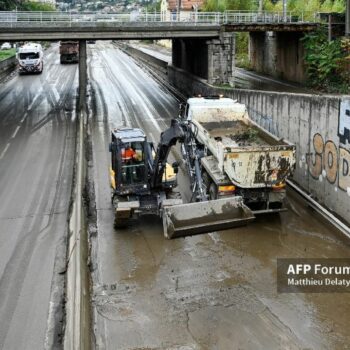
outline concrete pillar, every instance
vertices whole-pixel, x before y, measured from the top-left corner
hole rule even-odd
[[[263,72],[264,63],[265,41],[265,33],[263,32],[250,32],[249,35],[249,56],[250,64],[253,69],[258,72]]]
[[[173,66],[183,69],[192,74],[207,80],[211,84],[227,84],[232,82],[235,65],[235,33],[222,33],[219,38],[210,40],[200,39],[174,39],[173,42],[172,62]]]
[[[207,78],[209,84],[227,84],[233,82],[233,77],[235,65],[235,33],[222,33],[219,39],[214,39],[207,41],[208,51],[208,69]]]
[[[281,78],[287,80],[300,83],[304,83],[306,80],[306,68],[304,60],[304,47],[302,41],[303,33],[299,32],[277,32],[276,35],[276,47],[277,49],[276,76]]]
[[[79,105],[78,107],[79,111],[86,111],[86,105],[87,83],[87,57],[86,40],[79,40]]]
[[[303,59],[304,55],[304,48],[300,39],[302,38],[303,34],[298,32],[265,32],[250,32],[249,51],[250,62],[253,69],[258,72],[270,75],[274,77],[301,83],[305,82],[306,76],[306,71]]]
[[[208,63],[207,80],[209,84],[214,84],[216,78],[214,75],[215,70],[214,65],[214,43],[211,42],[213,41],[209,41],[207,42],[208,52]]]

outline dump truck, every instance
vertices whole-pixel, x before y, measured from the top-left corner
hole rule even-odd
[[[246,106],[232,99],[215,96],[213,97],[198,97],[190,98],[181,110],[181,118],[191,125],[192,131],[195,136],[197,151],[201,154],[200,165],[204,191],[208,194],[210,200],[231,196],[238,196],[242,197],[244,204],[250,208],[254,214],[284,211],[284,199],[286,195],[286,180],[293,172],[295,168],[295,145],[284,139],[280,139],[261,127],[249,117]]]
[[[79,42],[77,41],[61,41],[60,44],[59,48],[60,58],[60,62],[61,64],[68,63],[78,63],[79,59]]]
[[[172,120],[169,128],[161,133],[160,140],[157,146],[147,140],[145,133],[139,128],[119,128],[112,130],[110,147],[111,157],[111,182],[113,190],[112,201],[115,212],[115,228],[126,227],[131,219],[144,215],[157,215],[162,219],[165,238],[172,238],[223,230],[247,224],[255,219],[255,214],[266,212],[278,212],[283,210],[283,200],[285,196],[285,179],[292,173],[295,163],[295,147],[287,141],[279,139],[260,127],[249,118],[245,106],[231,99],[215,98],[190,98],[178,117]],[[189,203],[184,203],[176,190],[178,169],[181,164],[189,175],[192,196]],[[175,162],[171,165],[167,162],[170,150],[179,142],[181,163]]]

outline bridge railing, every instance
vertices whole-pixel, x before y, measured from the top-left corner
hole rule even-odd
[[[243,11],[224,11],[225,17],[225,22],[238,23],[301,23],[310,22],[314,23],[316,22],[320,22],[320,14],[313,12],[299,12],[287,11],[286,13],[282,12],[273,12],[263,11],[259,12]]]
[[[306,16],[289,12],[285,14],[281,12],[259,12],[237,11],[215,12],[197,12],[181,11],[177,13],[151,12],[153,13],[142,12],[120,13],[116,14],[88,13],[54,12],[31,12],[27,11],[19,12],[15,11],[9,12],[0,11],[0,26],[17,26],[23,23],[35,24],[45,26],[56,23],[66,23],[70,26],[74,25],[77,26],[81,23],[88,23],[92,25],[96,25],[100,22],[105,23],[117,22],[176,22],[192,24],[211,24],[215,25],[233,23],[250,23],[254,24],[265,23],[292,23],[305,22],[307,17],[307,22],[315,22],[320,20],[316,15],[312,16]]]

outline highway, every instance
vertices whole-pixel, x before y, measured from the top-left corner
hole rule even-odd
[[[55,44],[45,51],[44,72],[40,75],[19,76],[15,73],[12,79],[0,84],[0,270],[0,349],[51,349],[56,347],[62,334],[62,319],[62,302],[65,266],[67,226],[67,218],[71,189],[75,143],[75,100],[77,85],[77,65],[63,66],[59,64],[58,46]]]
[[[88,265],[92,274],[92,305],[93,313],[92,338],[96,349],[177,349],[185,350],[214,349],[348,349],[350,342],[350,293],[306,294],[276,293],[276,259],[284,257],[333,258],[350,257],[350,243],[325,222],[291,191],[288,196],[288,212],[275,216],[261,217],[247,227],[171,240],[163,238],[161,221],[154,217],[144,218],[124,230],[114,230],[109,179],[109,134],[112,127],[127,125],[144,129],[150,139],[157,142],[160,134],[177,114],[179,102],[129,57],[108,41],[98,41],[93,45],[88,45],[89,86],[88,90],[89,124],[92,144],[91,153],[87,152],[90,196],[89,228],[91,255]],[[60,349],[62,342],[62,305],[66,267],[67,217],[70,203],[76,135],[75,101],[78,84],[77,65],[60,65],[57,43],[45,51],[44,71],[42,75],[12,76],[0,85],[0,349]],[[191,196],[186,176],[180,171],[179,191],[187,199]]]
[[[114,230],[109,181],[109,132],[112,127],[126,125],[143,128],[151,140],[157,141],[160,133],[177,113],[178,101],[144,71],[128,56],[115,48],[111,42],[98,42],[88,48],[90,84],[90,113],[89,122],[92,135],[92,177],[90,183],[95,192],[95,198],[89,198],[96,211],[90,220],[92,250],[91,263],[93,287],[92,299],[94,340],[98,349],[293,349],[346,349],[350,341],[350,297],[349,293],[331,294],[278,294],[276,288],[276,259],[284,257],[314,257],[330,258],[350,257],[350,244],[331,227],[324,222],[295,195],[290,191],[288,199],[288,212],[275,216],[262,217],[246,227],[173,240],[164,240],[161,222],[155,218],[143,218],[125,230]],[[182,194],[188,194],[187,179],[182,179],[179,185]]]

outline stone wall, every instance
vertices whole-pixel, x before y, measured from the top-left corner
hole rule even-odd
[[[219,38],[210,40],[204,39],[174,39],[172,47],[172,62],[175,67],[180,68],[195,75],[208,80],[209,84],[227,84],[231,82],[235,63],[235,38],[234,33],[221,33]]]

